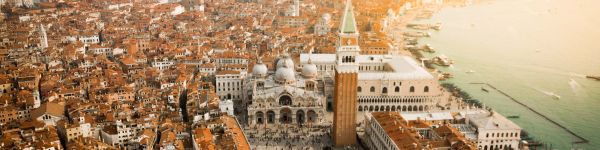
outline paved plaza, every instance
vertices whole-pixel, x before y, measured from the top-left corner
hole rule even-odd
[[[279,150],[283,149],[288,150],[320,150],[327,147],[331,147],[332,143],[330,136],[330,126],[308,126],[300,127],[293,125],[274,125],[272,126],[250,127],[245,131],[248,137],[250,144],[257,149],[274,150]]]

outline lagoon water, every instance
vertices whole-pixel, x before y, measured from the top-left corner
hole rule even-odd
[[[440,31],[430,31],[433,36],[419,40],[423,44],[429,44],[436,49],[436,53],[427,55],[428,57],[443,54],[454,60],[455,64],[448,68],[437,67],[443,71],[453,73],[455,77],[444,82],[455,83],[474,97],[503,115],[521,115],[516,119],[511,119],[527,131],[536,139],[546,143],[556,149],[582,148],[587,149],[600,149],[600,81],[586,79],[583,75],[600,75],[600,1],[596,0],[493,0],[475,3],[464,7],[446,7],[439,11],[431,19],[416,21],[433,23],[440,22],[444,25]],[[480,85],[468,84],[472,82],[488,82],[524,103],[589,140],[588,144],[571,145],[571,141],[578,140],[574,136],[504,96],[490,89],[490,93],[483,92]],[[562,96],[558,101],[548,94],[553,93]],[[470,69],[476,73],[467,73]]]

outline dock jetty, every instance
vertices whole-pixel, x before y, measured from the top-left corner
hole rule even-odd
[[[588,143],[589,141],[581,136],[572,131],[566,127],[551,119],[545,115],[537,111],[531,107],[521,102],[513,97],[509,95],[503,91],[488,83],[482,83],[477,82],[473,83],[469,83],[472,84],[486,85],[495,90],[501,94],[507,97],[513,101],[519,104],[533,112],[538,115],[544,118],[544,119],[561,128],[572,135],[578,138],[580,140],[576,141],[572,141],[572,143],[577,144],[581,144]]]

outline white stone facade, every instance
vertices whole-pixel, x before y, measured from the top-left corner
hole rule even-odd
[[[296,73],[295,65],[289,56],[284,55],[276,61],[276,67],[274,75],[272,71],[268,71],[265,65],[259,62],[255,67],[251,76],[248,77],[244,89],[244,104],[247,104],[248,122],[251,125],[263,126],[287,124],[300,126],[305,125],[318,125],[324,122],[326,97],[319,88],[323,86],[319,81],[316,67],[313,63],[303,65],[302,73]]]
[[[94,35],[81,36],[77,39],[80,39],[78,40],[85,44],[96,44],[100,43],[100,40],[99,35],[94,34]]]
[[[216,76],[216,92],[220,99],[223,100],[241,100],[242,96],[242,88],[244,84],[244,78],[246,77],[246,73],[245,72],[233,71],[225,71],[223,72],[218,72]]]
[[[438,83],[436,78],[420,66],[411,58],[407,56],[375,55],[360,55],[355,58],[359,64],[358,81],[358,111],[392,111],[415,112],[423,112],[439,108],[445,106],[437,106],[441,100],[449,98],[443,94],[443,89]],[[335,54],[301,54],[300,59],[302,63],[307,62],[311,56],[321,75],[331,75],[335,74]]]
[[[399,149],[392,139],[391,139],[376,119],[372,117],[371,113],[367,113],[365,117],[364,123],[365,125],[364,129],[365,133],[366,145],[368,149],[387,150],[399,150]]]
[[[477,129],[476,132],[478,149],[483,150],[508,149],[519,149],[519,145],[520,139],[521,128],[517,125],[503,116],[492,111],[493,112],[486,113],[470,114],[466,115],[467,123]]]

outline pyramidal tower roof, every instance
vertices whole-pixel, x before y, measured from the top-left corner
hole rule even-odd
[[[340,25],[340,32],[346,34],[351,34],[358,33],[356,22],[354,14],[352,5],[351,0],[347,0],[342,20],[342,22]]]

